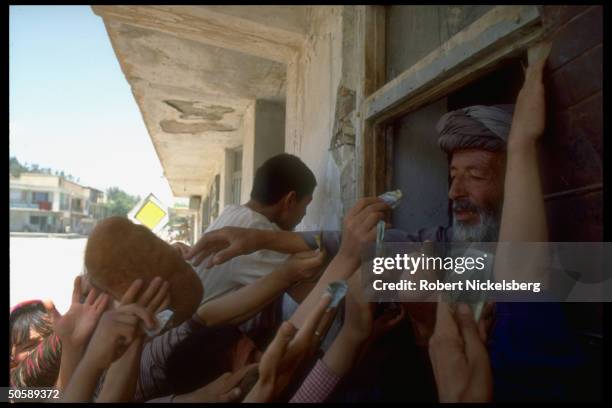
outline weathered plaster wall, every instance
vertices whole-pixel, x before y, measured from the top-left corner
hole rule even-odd
[[[284,152],[285,140],[285,108],[284,103],[275,102],[263,100],[257,100],[255,103],[255,142],[253,164],[254,171],[264,163],[269,158]]]
[[[226,204],[228,199],[228,189],[230,189],[230,185],[228,183],[230,179],[230,175],[229,168],[232,163],[227,163],[231,161],[228,157],[228,149],[224,149],[224,152],[220,156],[220,169],[219,173],[220,179],[219,202],[219,207],[223,209]]]
[[[241,128],[243,133],[243,154],[242,173],[241,196],[241,201],[244,202],[248,199],[252,186],[252,182],[254,175],[253,165],[255,134],[255,104],[254,102],[246,108],[244,115]]]
[[[284,151],[285,115],[285,107],[281,104],[275,102],[260,100],[252,102],[246,110],[242,121],[243,152],[241,194],[241,203],[245,203],[249,200],[256,169],[267,159]]]
[[[298,230],[339,229],[346,202],[354,200],[354,133],[351,141],[351,115],[345,111],[354,98],[355,67],[351,65],[352,37],[344,32],[344,27],[349,31],[355,27],[352,23],[353,7],[315,7],[311,16],[311,26],[302,52],[288,64],[287,81],[287,114],[285,148],[287,152],[297,155],[311,168],[317,179],[318,184],[312,201]],[[337,106],[339,100],[345,101]]]

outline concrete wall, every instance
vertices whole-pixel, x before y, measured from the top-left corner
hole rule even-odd
[[[243,151],[241,197],[241,204],[249,201],[255,173],[258,167],[271,157],[284,152],[285,142],[285,107],[281,103],[270,101],[256,100],[246,109],[241,128],[243,132]],[[229,179],[229,171],[227,167],[231,167],[232,163],[227,160],[224,172]],[[226,189],[230,188],[226,181]]]
[[[313,199],[302,222],[297,228],[298,230],[339,229],[344,208],[341,190],[342,176],[342,166],[338,166],[331,150],[338,114],[336,106],[340,89],[354,87],[354,84],[346,84],[351,79],[349,54],[352,44],[349,38],[344,42],[343,22],[348,24],[354,7],[319,7],[313,10],[310,31],[301,53],[288,64],[287,81],[287,110],[285,148],[287,152],[299,156],[310,168],[318,180]],[[348,173],[352,174],[353,157],[350,151],[347,155],[337,154],[343,163],[350,162]],[[348,186],[346,190],[351,191],[352,186]]]
[[[23,185],[41,187],[57,187],[60,179],[58,176],[49,175],[34,173],[23,173],[15,180],[18,184]],[[65,184],[68,181],[64,180]]]
[[[221,158],[220,173],[219,171],[220,179],[220,188],[219,195],[220,193],[219,205],[222,210],[226,204],[228,197],[230,186],[230,169],[232,165],[231,160],[228,160],[230,149],[225,149],[223,154]]]
[[[60,206],[61,192],[58,191],[53,194],[52,205],[52,211],[60,211]]]
[[[255,104],[255,140],[253,164],[254,171],[262,165],[269,158],[284,152],[285,144],[285,108],[284,103],[272,102],[271,101],[257,100]]]
[[[25,226],[29,224],[29,213],[24,211],[10,211],[10,232],[19,231],[23,231]]]
[[[246,108],[241,128],[243,135],[243,153],[242,174],[241,197],[241,201],[244,203],[249,199],[254,175],[254,162],[253,164],[255,148],[255,104],[254,102]]]

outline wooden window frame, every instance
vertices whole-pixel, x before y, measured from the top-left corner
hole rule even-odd
[[[496,6],[422,59],[390,81],[385,83],[385,59],[386,11],[383,6],[360,6],[358,14],[358,47],[362,61],[358,98],[361,102],[359,113],[360,119],[357,146],[358,159],[362,164],[358,169],[358,196],[375,196],[391,188],[393,157],[393,123],[401,117],[441,98],[497,68],[503,61],[525,52],[544,37],[545,33],[539,6],[520,5],[516,6]]]

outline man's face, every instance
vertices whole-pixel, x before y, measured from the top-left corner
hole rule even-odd
[[[496,241],[498,232],[503,198],[505,158],[503,152],[493,152],[477,149],[466,149],[453,152],[450,169],[451,184],[449,191],[449,198],[453,201],[454,232],[455,240],[488,241]]]
[[[281,229],[290,231],[294,229],[301,221],[305,215],[307,207],[312,200],[312,195],[308,195],[299,200],[293,199],[288,202],[287,207],[283,212],[279,220],[278,224]]]

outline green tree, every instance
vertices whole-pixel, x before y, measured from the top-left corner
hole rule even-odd
[[[120,189],[117,187],[111,187],[106,191],[107,199],[108,216],[117,216],[126,217],[130,210],[137,204],[139,200],[139,196],[133,196]]]
[[[10,174],[18,178],[20,174],[28,171],[28,168],[20,163],[16,157],[10,157],[9,162],[9,170]]]

